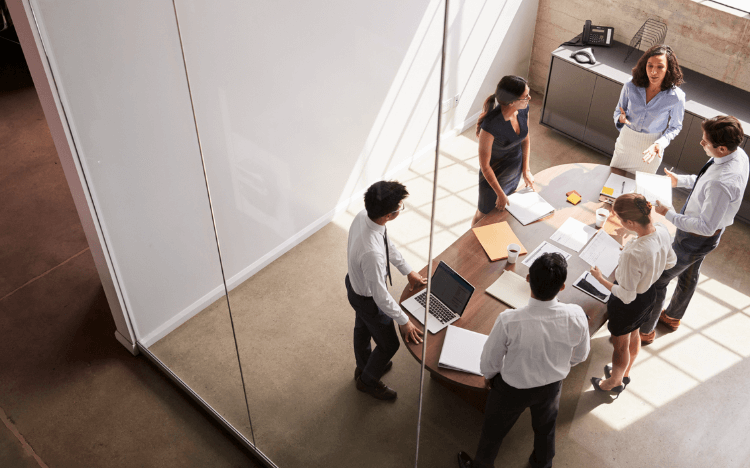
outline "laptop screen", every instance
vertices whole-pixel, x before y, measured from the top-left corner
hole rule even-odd
[[[461,316],[475,288],[447,265],[441,261],[432,277],[432,285],[431,289],[432,293],[436,297],[454,312]]]

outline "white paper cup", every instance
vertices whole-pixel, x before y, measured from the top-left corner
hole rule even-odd
[[[601,228],[608,218],[610,214],[610,212],[603,208],[601,208],[596,210],[596,226],[597,228]]]
[[[508,263],[514,263],[517,261],[520,251],[520,246],[514,243],[512,243],[507,246],[508,254],[508,260],[507,258]]]

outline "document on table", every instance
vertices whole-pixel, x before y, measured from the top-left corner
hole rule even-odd
[[[636,181],[617,174],[611,173],[600,193],[612,199],[615,199],[623,194],[635,192],[636,186]]]
[[[439,367],[471,373],[481,376],[480,365],[481,356],[483,348],[488,336],[458,327],[452,325],[448,325],[441,352],[438,363]]]
[[[556,232],[552,235],[550,239],[577,252],[579,252],[595,234],[597,230],[593,227],[585,224],[578,220],[573,218],[568,218]]]
[[[485,290],[485,292],[513,308],[517,309],[527,305],[530,297],[530,287],[525,278],[511,271],[505,271],[500,277]]]
[[[590,265],[598,267],[606,277],[611,275],[618,263],[621,252],[621,245],[602,229],[598,232],[584,249],[580,252],[579,257]]]
[[[553,207],[536,192],[529,189],[524,189],[516,192],[508,197],[509,204],[506,208],[508,212],[518,220],[524,226],[547,216],[555,211]]]
[[[647,200],[653,204],[658,200],[667,206],[672,206],[672,189],[671,180],[668,176],[664,176],[637,171],[636,174],[636,193],[644,195]]]
[[[563,255],[566,260],[570,258],[571,254],[566,252],[550,243],[543,241],[540,245],[529,254],[522,263],[523,264],[530,267],[537,258],[546,253],[559,253]]]

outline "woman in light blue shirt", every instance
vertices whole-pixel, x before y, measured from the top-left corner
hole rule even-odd
[[[632,70],[632,79],[624,84],[617,107],[614,113],[614,122],[620,133],[610,165],[632,173],[638,171],[656,173],[661,161],[664,150],[682,129],[685,103],[685,94],[679,87],[683,82],[683,76],[675,54],[669,46],[657,45],[647,50]]]

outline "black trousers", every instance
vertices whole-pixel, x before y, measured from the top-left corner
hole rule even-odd
[[[534,434],[534,448],[529,460],[533,468],[550,468],[555,452],[555,439],[556,419],[558,414],[562,381],[555,382],[544,386],[525,389],[518,389],[508,385],[498,373],[492,380],[493,387],[489,394],[485,409],[485,415],[481,434],[474,462],[475,466],[492,468],[503,440],[525,409],[530,407]]]
[[[360,296],[352,289],[348,274],[345,279],[348,301],[356,312],[353,340],[355,357],[357,368],[363,371],[361,379],[366,385],[375,386],[382,376],[386,365],[399,349],[400,343],[393,324],[393,319],[380,310],[372,297]],[[371,339],[375,341],[376,346],[375,350],[371,350]]]

